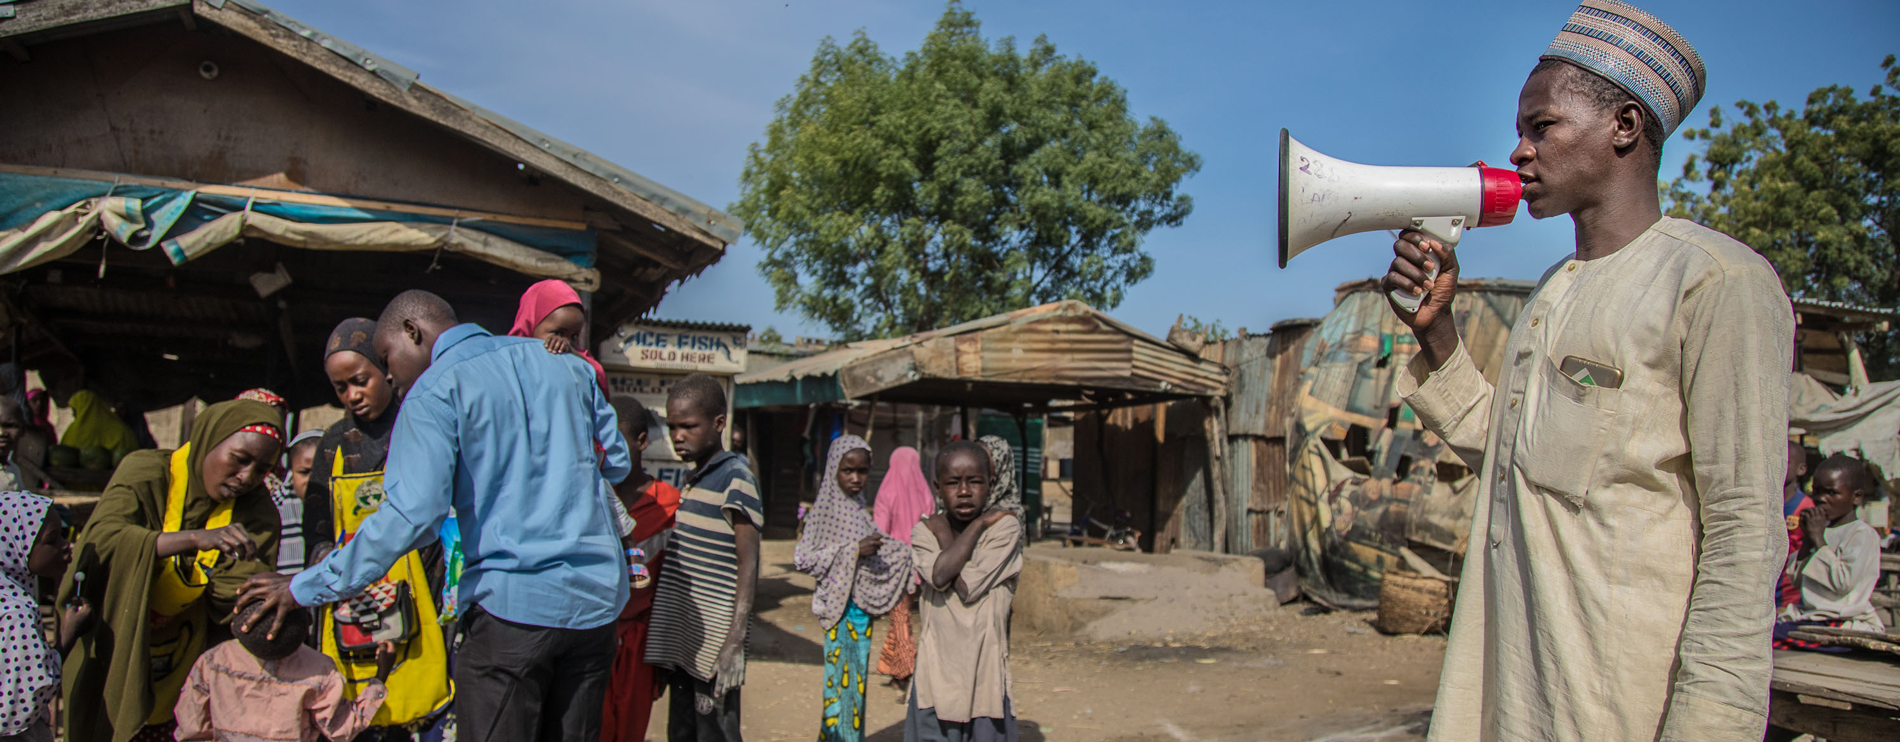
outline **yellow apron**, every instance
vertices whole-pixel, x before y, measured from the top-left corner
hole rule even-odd
[[[402,725],[425,719],[446,707],[452,701],[453,693],[443,632],[437,622],[437,611],[420,554],[412,551],[402,556],[378,583],[406,583],[415,608],[417,627],[411,639],[397,646],[398,662],[387,682],[387,700],[371,720],[374,726]],[[352,475],[343,475],[343,457],[339,451],[335,456],[330,486],[334,523],[340,535],[339,546],[356,533],[365,518],[379,509],[384,499],[382,471]],[[377,674],[375,657],[345,658],[338,645],[334,604],[327,604],[318,611],[322,651],[336,662],[346,681],[345,696],[353,700]]]
[[[211,550],[160,559],[148,600],[150,626],[147,639],[152,665],[151,678],[155,706],[146,724],[162,724],[172,720],[177,699],[191,667],[204,649],[205,633],[209,624],[201,598],[209,583],[208,571],[221,559],[221,552]],[[183,530],[183,513],[189,474],[189,443],[176,450],[171,456],[167,497],[161,533],[175,533]],[[221,528],[232,523],[234,502],[217,502],[203,527],[207,530]]]

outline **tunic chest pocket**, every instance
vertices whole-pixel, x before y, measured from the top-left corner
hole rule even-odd
[[[1530,484],[1548,494],[1561,497],[1573,506],[1581,506],[1592,485],[1620,408],[1621,390],[1581,384],[1562,374],[1551,359],[1541,361],[1538,383],[1526,393],[1534,397],[1533,415],[1522,422],[1522,434],[1513,452],[1513,461]]]

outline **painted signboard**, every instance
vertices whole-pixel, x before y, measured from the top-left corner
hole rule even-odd
[[[678,488],[691,473],[693,465],[680,459],[673,450],[664,427],[667,388],[692,373],[705,373],[719,380],[728,398],[727,418],[731,415],[732,376],[745,371],[748,326],[715,326],[650,320],[625,324],[598,346],[597,359],[607,368],[610,391],[615,395],[630,395],[654,413],[655,425],[648,430],[649,444],[640,462],[649,474]],[[726,430],[725,443],[730,446],[730,429]]]
[[[667,387],[686,377],[685,373],[628,370],[609,366],[608,371],[609,386],[614,395],[631,395],[652,412],[654,423],[648,430],[649,445],[642,455],[642,465],[650,475],[677,487],[691,474],[692,464],[681,460],[673,450],[664,426]],[[728,395],[728,416],[730,414],[731,376],[717,376]],[[730,429],[727,430],[726,444],[730,444]]]
[[[603,364],[642,370],[665,370],[687,372],[702,372],[715,375],[736,375],[745,371],[747,340],[747,327],[712,328],[672,326],[666,323],[636,323],[623,324],[613,336],[600,343],[597,357]]]

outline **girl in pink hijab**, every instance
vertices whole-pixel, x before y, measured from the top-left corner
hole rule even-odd
[[[913,447],[900,447],[892,453],[886,474],[877,493],[873,516],[875,524],[880,531],[909,544],[915,524],[935,512],[936,500],[922,469],[920,453]],[[914,673],[916,650],[913,622],[916,608],[915,575],[906,595],[890,613],[892,624],[880,656],[877,672],[891,677],[893,686],[904,688]]]
[[[580,338],[585,328],[586,316],[580,296],[572,287],[560,280],[548,279],[533,284],[522,296],[509,336],[539,339],[544,341],[546,349],[552,354],[573,353],[593,367],[603,393],[612,395],[604,369],[581,344]]]

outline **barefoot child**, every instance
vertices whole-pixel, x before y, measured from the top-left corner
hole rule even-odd
[[[1802,544],[1795,558],[1801,599],[1783,610],[1774,631],[1776,648],[1815,648],[1787,635],[1804,626],[1819,625],[1877,632],[1885,629],[1870,600],[1880,572],[1879,536],[1872,526],[1856,518],[1856,509],[1863,497],[1873,492],[1873,479],[1863,463],[1837,452],[1816,467],[1811,484],[1814,507],[1801,513]]]
[[[0,742],[53,742],[48,704],[60,687],[61,669],[60,656],[70,650],[74,640],[88,629],[93,610],[86,600],[62,608],[56,648],[46,644],[41,630],[34,578],[59,579],[71,561],[71,544],[65,539],[60,517],[52,508],[51,499],[23,491],[0,492],[0,652],[5,653],[0,665]]]
[[[746,677],[745,641],[758,570],[762,508],[755,479],[745,456],[724,450],[721,437],[727,422],[725,391],[718,381],[703,374],[692,374],[669,387],[665,421],[675,453],[696,467],[686,483],[674,533],[667,546],[666,567],[659,576],[646,659],[654,667],[668,674],[669,716],[667,737],[672,742],[736,742],[742,739],[740,689]]]
[[[252,620],[265,606],[253,601],[231,623],[235,637],[200,655],[190,672],[174,710],[177,740],[294,740],[313,742],[321,736],[334,742],[348,742],[369,726],[386,698],[385,683],[396,660],[394,643],[382,642],[376,648],[377,674],[353,700],[344,698],[344,680],[329,657],[305,645],[311,622],[309,611],[299,608],[290,613],[273,637],[270,622]]]
[[[992,496],[990,460],[985,446],[960,440],[945,446],[936,458],[937,493],[943,510],[919,523],[912,532],[914,563],[923,583],[920,589],[921,628],[917,637],[917,662],[905,726],[905,742],[1017,742],[1018,732],[1011,705],[1007,639],[1010,609],[1022,563],[1022,523],[1009,511],[999,507]]]

